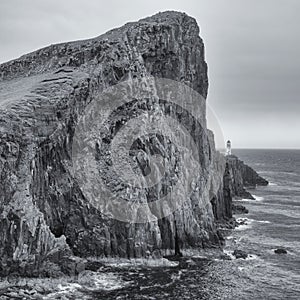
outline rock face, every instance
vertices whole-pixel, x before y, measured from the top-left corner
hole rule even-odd
[[[233,183],[229,168],[225,161],[224,156],[218,152],[213,153],[213,159],[214,165],[213,169],[215,172],[214,178],[219,178],[217,174],[222,174],[222,178],[220,180],[220,187],[218,190],[218,194],[211,197],[211,202],[215,218],[218,221],[227,221],[232,218],[232,209],[233,187]]]
[[[269,184],[268,181],[261,177],[257,172],[233,155],[229,155],[231,156],[226,156],[226,168],[227,168],[231,178],[231,186],[232,196],[235,197],[250,199],[254,199],[253,196],[244,188],[254,188],[257,186],[265,186]]]
[[[232,206],[232,210],[233,214],[248,214],[249,212],[249,211],[245,206],[238,204],[233,204]]]
[[[235,251],[231,254],[237,258],[235,259],[246,259],[248,256],[248,254],[241,250],[237,249],[238,250],[233,250]]]
[[[206,98],[208,86],[207,67],[204,56],[204,46],[195,20],[182,13],[166,12],[121,27],[91,40],[52,45],[0,66],[0,177],[0,274],[52,275],[46,272],[52,270],[71,274],[83,269],[76,257],[100,257],[109,256],[130,257],[157,256],[180,249],[218,245],[219,241],[215,226],[215,218],[220,219],[231,217],[231,199],[229,181],[222,182],[225,169],[225,158],[215,151],[212,134],[204,127],[199,129],[199,148],[202,164],[201,173],[204,180],[200,183],[201,195],[196,193],[185,202],[185,207],[164,218],[145,224],[124,223],[109,218],[90,205],[71,171],[72,141],[76,124],[87,105],[93,102],[97,92],[125,80],[151,75],[175,80],[186,84]],[[226,176],[229,177],[233,166],[226,167]],[[205,105],[202,112],[205,119]]]
[[[225,157],[225,162],[224,173],[222,183],[222,189],[218,189],[218,197],[214,197],[211,201],[215,217],[217,221],[227,221],[231,219],[233,214],[246,214],[249,212],[247,208],[242,205],[238,204],[233,204],[232,201],[234,198],[241,199],[250,199],[255,200],[251,193],[246,190],[246,188],[254,188],[258,186],[264,186],[268,185],[268,181],[261,177],[257,172],[233,155]],[[215,163],[214,170],[218,170],[218,164]],[[222,161],[224,157],[217,152],[216,155],[220,155]],[[223,166],[223,164],[219,162],[219,166]],[[213,161],[217,161],[216,157]]]

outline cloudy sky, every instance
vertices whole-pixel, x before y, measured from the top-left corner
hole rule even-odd
[[[149,1],[135,0],[128,1],[120,0],[90,0],[86,1],[74,0],[11,0],[0,2],[0,62],[5,62],[26,53],[50,44],[66,41],[81,39],[97,36],[110,29],[155,13],[159,11],[170,10],[184,11],[197,19],[206,47],[206,57],[209,67],[210,89],[208,99],[209,106],[215,111],[224,134],[225,139],[231,139],[235,148],[300,148],[300,103],[299,99],[300,85],[300,0],[181,0],[153,0]]]

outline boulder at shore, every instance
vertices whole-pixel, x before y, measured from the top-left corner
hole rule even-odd
[[[286,249],[282,248],[277,248],[279,249],[274,250],[274,253],[279,254],[287,254],[288,253]]]

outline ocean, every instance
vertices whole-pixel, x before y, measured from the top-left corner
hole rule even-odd
[[[263,300],[300,299],[300,150],[236,150],[232,152],[270,181],[270,186],[262,187],[249,191],[255,196],[256,200],[243,199],[237,201],[248,208],[250,214],[244,215],[234,215],[238,219],[244,219],[244,224],[229,232],[226,241],[224,252],[230,255],[236,249],[245,250],[249,255],[246,260],[241,259],[223,260],[206,257],[202,255],[193,255],[183,258],[179,263],[163,260],[159,263],[154,261],[147,266],[142,262],[135,265],[112,261],[95,273],[88,271],[75,280],[50,280],[38,283],[27,281],[23,293],[32,285],[31,290],[38,288],[44,290],[44,298],[35,298],[33,293],[31,299],[150,299],[193,299],[216,300],[214,299]],[[289,253],[280,255],[273,252],[278,248],[285,248]]]

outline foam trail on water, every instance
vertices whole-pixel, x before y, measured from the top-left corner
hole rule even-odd
[[[253,197],[254,197],[256,201],[263,201],[264,199],[264,197],[260,197],[260,196],[253,195]]]

